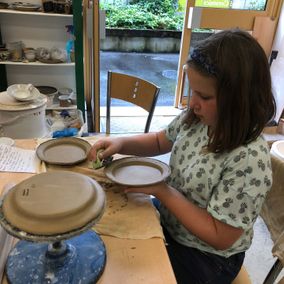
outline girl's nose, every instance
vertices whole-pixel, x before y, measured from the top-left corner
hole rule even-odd
[[[191,92],[189,98],[189,106],[190,108],[194,108],[198,107],[198,101],[197,96],[195,96],[193,92]]]

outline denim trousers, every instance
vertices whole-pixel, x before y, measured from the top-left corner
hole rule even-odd
[[[175,276],[178,284],[229,284],[234,280],[241,268],[245,256],[244,252],[235,254],[227,258],[214,254],[202,251],[195,248],[185,246],[175,241],[169,234],[165,228],[163,228],[165,239],[167,244],[166,247]],[[154,206],[159,208],[159,202],[157,199],[153,199]]]

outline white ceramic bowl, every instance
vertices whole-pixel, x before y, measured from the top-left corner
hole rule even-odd
[[[24,50],[25,58],[29,61],[35,61],[36,55],[35,50],[26,50],[25,52]]]
[[[36,99],[39,98],[40,94],[40,93],[37,88],[36,88],[31,84],[16,84],[9,86],[7,89],[7,94],[13,97],[17,100],[22,101],[31,101]]]

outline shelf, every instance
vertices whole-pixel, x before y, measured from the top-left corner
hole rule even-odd
[[[32,15],[41,16],[58,17],[73,17],[73,15],[71,14],[65,14],[53,13],[37,12],[25,11],[21,11],[9,9],[0,9],[0,13],[20,15]]]
[[[5,65],[17,65],[34,66],[52,66],[56,67],[69,66],[75,66],[75,64],[74,62],[68,63],[56,63],[52,64],[46,63],[42,63],[37,61],[35,62],[26,62],[28,63],[21,62],[5,61],[0,61],[0,64]]]
[[[63,14],[51,12],[46,14],[42,9],[32,11],[32,9],[27,10],[26,8],[21,10],[8,8],[9,9],[0,9],[0,21],[2,42],[8,44],[13,42],[22,41],[25,47],[32,47],[35,49],[42,47],[49,49],[55,47],[64,49],[67,41],[71,38],[66,31],[66,25],[73,25],[73,14]],[[13,61],[12,56],[6,61],[0,61],[0,66],[5,71],[3,77],[7,82],[6,87],[14,84],[25,83],[25,82],[40,86],[52,86],[58,89],[67,87],[76,90],[76,75],[75,71],[76,63],[74,62],[55,63],[50,60],[41,62],[38,60],[29,62],[24,55],[20,61]],[[42,0],[32,0],[30,4],[41,5]],[[7,0],[3,2],[10,4],[15,3],[11,0]],[[58,105],[50,107],[53,109],[60,109]],[[2,73],[0,79],[2,84]]]
[[[47,111],[58,110],[56,111],[63,110],[68,110],[77,109],[77,105],[71,105],[67,107],[60,107],[59,104],[54,104],[50,106],[47,106],[46,109]]]

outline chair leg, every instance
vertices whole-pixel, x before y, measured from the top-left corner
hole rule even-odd
[[[277,277],[281,271],[283,267],[283,266],[280,260],[278,259],[277,259],[270,270],[265,279],[263,283],[264,284],[273,284],[275,281]]]
[[[234,280],[233,280],[231,284],[252,284],[251,280],[250,279],[249,275],[244,266],[243,264],[238,274]]]

